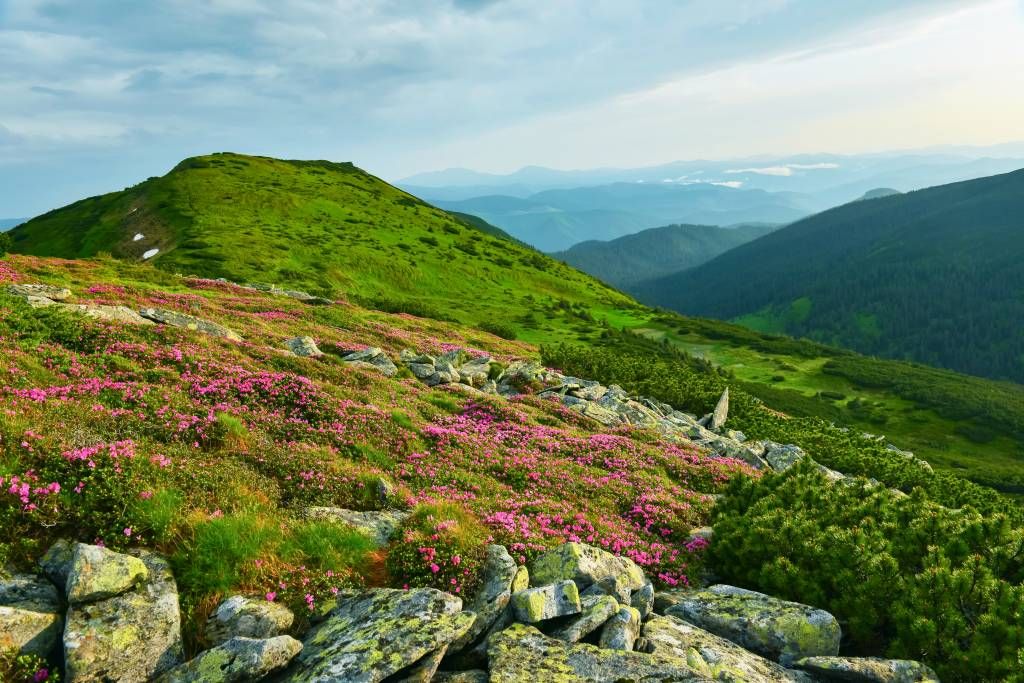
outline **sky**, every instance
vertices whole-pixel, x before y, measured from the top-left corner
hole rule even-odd
[[[450,166],[505,173],[526,165],[572,168],[644,166],[684,159],[820,152],[850,153],[949,144],[983,145],[1024,139],[1024,0],[570,0],[0,0],[0,218],[27,216],[164,173],[185,157],[217,151],[350,161],[389,180]]]

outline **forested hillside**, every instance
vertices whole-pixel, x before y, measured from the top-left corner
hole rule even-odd
[[[1024,315],[1024,170],[1012,173],[847,204],[800,221],[763,238],[734,249],[697,268],[641,284],[635,290],[641,300],[689,314],[735,320],[756,329],[801,336],[875,355],[913,360],[976,375],[1024,381],[1024,338],[1019,331]]]

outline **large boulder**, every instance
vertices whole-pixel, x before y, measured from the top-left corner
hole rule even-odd
[[[580,588],[585,588],[607,577],[620,577],[629,590],[638,590],[646,584],[647,580],[641,568],[628,558],[616,556],[602,549],[579,543],[567,543],[539,555],[530,566],[530,577],[532,585],[537,586],[564,580],[574,580]]]
[[[236,637],[255,639],[265,639],[283,634],[291,627],[294,617],[293,613],[283,605],[263,599],[257,599],[239,595],[235,595],[225,600],[215,609],[206,622],[205,633],[207,640],[214,645],[222,643]]]
[[[358,511],[332,507],[318,507],[314,506],[305,508],[304,512],[307,519],[318,521],[332,521],[350,526],[367,535],[379,545],[386,545],[394,535],[399,525],[411,514],[406,511],[391,510],[371,511]]]
[[[236,332],[224,326],[186,314],[167,309],[147,307],[139,310],[139,315],[154,322],[199,332],[205,334],[234,341],[241,341],[242,337]]]
[[[243,637],[236,637],[201,653],[193,659],[166,672],[156,679],[154,683],[249,683],[261,680],[273,673],[284,669],[302,649],[302,644],[291,636],[284,635],[266,639],[255,639]]]
[[[837,619],[826,611],[802,604],[782,600],[760,593],[725,585],[718,585],[707,589],[683,595],[677,603],[665,610],[665,614],[677,617],[738,644],[747,649],[787,665],[797,659],[814,656],[834,656],[838,654],[841,634]]]
[[[732,642],[679,619],[670,617],[653,617],[643,625],[642,634],[646,642],[646,651],[683,658],[692,669],[712,679],[727,681],[799,681],[799,677],[778,664],[749,651]]]
[[[59,595],[55,586],[46,579],[30,575],[15,575],[0,580],[0,651],[15,650],[20,654],[32,654],[47,658],[54,650],[60,640],[63,627],[63,617]]]
[[[75,549],[76,544],[66,539],[57,539],[38,561],[39,565],[48,578],[57,586],[65,588],[67,584],[67,579]]]
[[[606,623],[619,609],[619,605],[614,597],[606,595],[591,595],[581,599],[581,612],[549,633],[551,637],[571,643],[579,642]]]
[[[31,297],[48,299],[52,302],[62,302],[72,297],[72,292],[66,288],[42,284],[36,284],[25,283],[21,284],[10,284],[6,288],[9,293],[27,299]]]
[[[910,660],[893,660],[869,657],[862,658],[852,657],[810,657],[797,660],[794,667],[806,671],[822,681],[829,681],[859,683],[940,683],[937,674],[928,666],[919,662]]]
[[[447,649],[451,653],[458,652],[484,634],[508,606],[512,594],[511,587],[517,572],[517,565],[505,547],[500,545],[489,545],[486,550],[486,556],[482,569],[482,584],[467,606],[477,617],[471,628],[462,636],[454,641]]]
[[[765,460],[768,462],[772,469],[778,472],[782,472],[787,470],[807,457],[805,452],[799,447],[795,445],[788,445],[772,444],[765,454]]]
[[[726,387],[720,397],[712,413],[709,425],[710,430],[718,430],[722,428],[727,420],[729,407],[729,389]]]
[[[301,336],[288,339],[285,342],[285,346],[292,354],[302,357],[318,357],[323,356],[323,352],[319,348],[314,338],[309,336]]]
[[[382,349],[375,347],[371,347],[363,350],[348,353],[341,358],[345,363],[352,364],[365,364],[388,377],[392,377],[396,375],[398,371],[397,367],[388,355]]]
[[[134,310],[126,306],[118,305],[76,304],[60,304],[62,309],[80,313],[90,318],[107,322],[138,325],[155,325],[153,321],[142,317]]]
[[[647,619],[653,610],[655,592],[652,584],[647,584],[635,592],[631,595],[630,604],[633,608],[637,609],[640,615],[641,619]]]
[[[522,624],[515,624],[490,638],[488,649],[491,683],[534,683],[538,681],[556,681],[563,683],[610,681],[641,681],[645,683],[683,683],[709,680],[694,673],[681,658],[626,651],[605,650],[592,645],[578,643],[572,644],[546,636],[533,627]]]
[[[148,577],[148,570],[143,561],[130,555],[115,552],[100,546],[78,543],[74,547],[66,585],[66,596],[69,603],[73,605],[107,599],[124,593]]]
[[[147,567],[147,578],[127,592],[104,600],[71,606],[68,611],[63,639],[66,679],[70,683],[118,681],[122,683],[133,683],[146,681],[177,665],[183,659],[177,589],[167,561],[148,550],[132,551]]]
[[[581,613],[581,604],[577,586],[572,580],[565,580],[550,585],[527,589],[513,594],[511,598],[511,607],[517,620],[527,623],[534,623],[554,618]]]
[[[353,683],[374,683],[394,674],[445,647],[468,630],[476,616],[462,610],[462,600],[451,595],[429,588],[402,590],[380,588],[357,591],[344,591],[338,595],[338,604],[325,621],[313,629],[304,640],[304,649],[296,659],[294,669],[284,679],[293,683],[308,683],[314,681],[349,681]]]
[[[629,606],[621,606],[613,616],[607,621],[602,629],[599,642],[600,647],[615,650],[633,650],[636,641],[640,633],[640,614],[638,610]]]

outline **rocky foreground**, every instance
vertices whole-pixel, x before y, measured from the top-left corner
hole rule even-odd
[[[275,680],[295,683],[405,681],[460,683],[550,681],[857,681],[885,683],[938,680],[929,668],[916,662],[839,656],[842,629],[831,613],[723,584],[700,590],[657,591],[640,568],[630,560],[584,544],[566,543],[539,556],[528,566],[518,565],[502,545],[488,547],[482,587],[467,600],[431,588],[407,589],[375,588],[341,591],[335,603],[320,609],[306,633],[294,632],[292,612],[265,597],[235,595],[220,603],[207,622],[205,637],[213,646],[184,662],[176,586],[164,560],[146,549],[120,554],[97,546],[59,542],[41,559],[41,576],[17,575],[0,583],[0,638],[25,652],[62,659],[67,682],[107,681],[181,683]]]

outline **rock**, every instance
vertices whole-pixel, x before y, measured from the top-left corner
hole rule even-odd
[[[655,592],[653,610],[657,614],[664,614],[667,609],[679,603],[689,591],[677,590],[665,591]]]
[[[431,683],[446,654],[449,646],[445,645],[433,652],[426,655],[419,661],[388,677],[387,683]]]
[[[159,323],[190,330],[233,341],[241,341],[242,337],[236,332],[224,326],[186,314],[166,309],[150,308],[139,309],[139,315]]]
[[[580,613],[581,607],[580,598],[576,584],[570,580],[565,580],[549,585],[520,591],[512,595],[511,606],[516,619],[526,623],[534,623],[548,619]]]
[[[62,588],[66,587],[68,574],[74,553],[75,544],[67,539],[57,539],[38,561],[43,571],[54,584]]]
[[[722,428],[727,420],[729,407],[729,389],[726,387],[720,397],[713,411],[710,421],[709,429],[714,430],[718,430]]]
[[[599,644],[601,648],[631,651],[640,632],[640,614],[637,609],[627,606],[623,606],[605,623],[600,636]]]
[[[63,309],[83,314],[88,317],[107,322],[141,325],[155,325],[153,321],[142,317],[134,310],[125,306],[86,304],[60,304]]]
[[[304,511],[306,518],[315,521],[333,521],[351,526],[371,537],[377,544],[382,546],[387,544],[393,536],[399,525],[409,516],[410,512],[394,510],[368,511],[359,511],[330,507],[307,507]]]
[[[571,643],[578,642],[603,625],[618,611],[619,605],[613,596],[605,595],[591,595],[581,599],[581,613],[569,618],[568,622],[549,633],[551,637]]]
[[[664,610],[666,615],[675,616],[722,637],[726,638],[750,650],[786,665],[799,658],[814,656],[834,656],[838,654],[841,634],[839,624],[831,614],[813,607],[783,600],[760,593],[725,585],[717,585],[708,589],[682,595],[678,603]]]
[[[66,288],[42,284],[11,284],[6,287],[8,292],[14,295],[22,297],[27,299],[31,297],[44,298],[54,302],[62,302],[72,297],[72,292]]]
[[[414,363],[419,364],[435,365],[436,361],[434,357],[427,354],[421,354],[409,349],[405,349],[400,352],[400,361],[406,364]]]
[[[69,603],[73,605],[107,599],[124,593],[148,577],[148,570],[145,564],[136,557],[112,551],[103,547],[78,543],[74,548],[66,585],[66,596]]]
[[[573,409],[605,426],[610,427],[616,426],[622,423],[622,418],[614,411],[593,402],[586,402],[578,406],[576,405],[568,405]]]
[[[532,585],[537,586],[567,579],[571,579],[584,588],[607,576],[622,576],[626,586],[631,590],[636,590],[648,583],[643,571],[630,559],[616,556],[602,549],[579,543],[566,543],[538,556],[530,566],[530,577]]]
[[[630,605],[638,611],[641,619],[647,619],[653,611],[654,599],[655,592],[652,584],[647,584],[631,594]]]
[[[674,617],[655,617],[644,624],[642,631],[646,644],[645,651],[657,654],[665,654],[685,659],[692,669],[712,679],[727,681],[797,681],[797,677],[778,664],[755,654],[724,638],[715,635]]]
[[[305,638],[303,652],[295,659],[295,668],[283,678],[293,683],[320,681],[344,681],[354,683],[371,683],[379,681],[419,661],[425,656],[446,646],[470,628],[475,617],[472,613],[463,613],[460,599],[433,589],[422,588],[409,590],[375,589],[343,591],[338,598],[338,606],[324,622],[314,628]]]
[[[603,577],[596,582],[585,589],[581,595],[608,595],[614,597],[620,604],[630,604],[631,596],[630,584],[624,573],[612,575]]]
[[[13,649],[20,654],[33,654],[45,658],[52,654],[60,640],[63,627],[63,616],[58,591],[47,579],[21,574],[0,580],[0,652]]]
[[[201,653],[195,658],[164,673],[156,679],[156,683],[247,683],[260,680],[277,671],[284,669],[302,649],[302,644],[290,636],[282,635],[267,639],[255,639],[244,637],[234,637],[220,645]]]
[[[305,357],[319,357],[324,354],[318,347],[314,339],[309,336],[296,337],[286,340],[285,345],[288,350],[296,356]]]
[[[511,584],[510,589],[513,594],[529,587],[529,571],[525,565],[520,565],[517,569]]]
[[[131,552],[147,566],[148,578],[128,592],[105,600],[69,607],[63,639],[66,676],[68,683],[118,681],[122,683],[134,683],[148,680],[180,663],[182,655],[180,623],[176,585],[166,560],[149,551],[139,550]]]
[[[787,470],[798,462],[807,457],[805,453],[800,447],[793,445],[783,445],[773,444],[772,448],[768,449],[764,457],[772,468],[779,473]]]
[[[539,681],[557,681],[561,683],[588,683],[609,681],[655,683],[685,683],[709,680],[694,674],[682,658],[625,651],[606,650],[587,644],[571,644],[545,636],[535,628],[522,624],[514,624],[507,629],[491,637],[488,648],[490,668],[490,683],[535,683]]]
[[[375,347],[371,347],[366,349],[346,354],[342,359],[344,362],[352,364],[359,363],[364,363],[372,366],[375,370],[388,377],[392,377],[397,374],[398,369],[387,354],[382,349]]]
[[[471,628],[462,636],[454,641],[447,650],[452,653],[457,653],[485,633],[507,607],[512,595],[511,586],[517,572],[517,565],[504,546],[498,545],[489,545],[486,550],[486,555],[482,570],[482,584],[466,608],[475,613],[477,618]]]
[[[491,361],[490,357],[485,356],[473,359],[468,362],[458,366],[457,370],[462,383],[475,387],[481,387],[488,381]]]
[[[446,671],[438,672],[433,679],[433,683],[489,683],[489,675],[487,671],[475,669],[474,670],[458,671]]]
[[[427,381],[434,376],[436,371],[434,364],[410,363],[407,366],[416,378]]]
[[[215,609],[206,622],[205,633],[207,640],[215,646],[236,637],[264,639],[280,635],[287,631],[293,623],[294,616],[289,609],[280,604],[263,599],[250,598],[242,595],[235,595],[225,600]]]
[[[825,657],[817,656],[800,659],[793,665],[797,668],[809,672],[823,681],[845,681],[857,683],[939,683],[939,678],[933,670],[920,662],[909,660],[891,660],[869,657],[862,658],[850,657]]]

